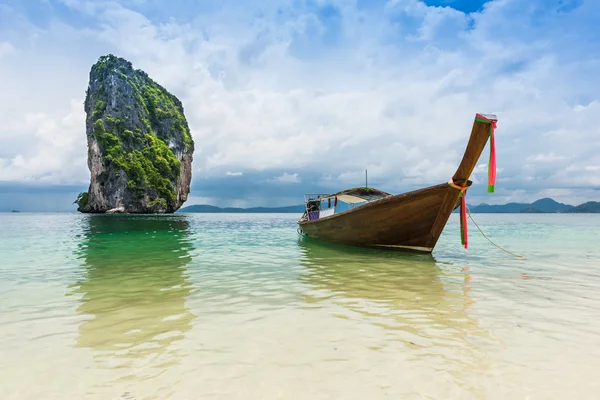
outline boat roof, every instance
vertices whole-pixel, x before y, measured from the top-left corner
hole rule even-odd
[[[357,187],[343,190],[332,194],[324,195],[318,195],[322,199],[329,199],[337,197],[339,200],[349,204],[353,204],[376,200],[385,197],[392,195],[378,189],[367,187]]]

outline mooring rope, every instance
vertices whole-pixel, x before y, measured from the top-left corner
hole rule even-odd
[[[468,216],[473,222],[477,228],[483,236],[485,238],[491,243],[498,248],[503,251],[516,257],[525,260],[527,259],[523,256],[516,254],[505,249],[495,243],[485,235],[485,234],[477,224],[473,218],[470,212],[470,210],[467,206],[467,210]]]

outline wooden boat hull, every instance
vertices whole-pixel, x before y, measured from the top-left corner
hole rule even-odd
[[[460,192],[446,184],[442,184],[402,194],[392,196],[366,204],[356,209],[352,209],[315,221],[304,221],[299,223],[302,233],[307,236],[331,242],[350,245],[408,250],[431,253],[451,213],[458,205]]]
[[[481,122],[480,118],[476,118],[463,158],[454,176],[446,183],[409,192],[385,197],[345,211],[313,220],[305,219],[298,221],[301,234],[321,240],[348,245],[394,249],[431,253],[437,242],[453,210],[459,206],[461,187],[468,188],[472,182],[468,180],[490,136],[490,123]],[[494,122],[496,116],[492,116]]]

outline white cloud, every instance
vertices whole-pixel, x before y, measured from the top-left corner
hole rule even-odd
[[[544,154],[538,154],[530,156],[527,159],[528,163],[529,162],[552,163],[558,161],[565,160],[567,157],[563,155],[556,155],[552,150],[550,153]]]
[[[447,181],[460,162],[475,112],[496,112],[499,117],[497,136],[499,196],[483,198],[490,203],[502,197],[501,190],[567,190],[575,184],[591,188],[599,184],[596,171],[588,167],[600,165],[600,128],[595,121],[600,112],[600,82],[593,78],[600,63],[599,52],[588,51],[600,45],[577,18],[597,11],[597,5],[586,3],[576,12],[561,16],[545,9],[543,1],[491,1],[481,13],[468,16],[450,8],[427,7],[417,0],[389,2],[386,8],[359,9],[349,2],[339,6],[340,24],[331,23],[307,5],[294,8],[284,2],[268,1],[257,14],[254,5],[227,6],[212,12],[190,12],[187,21],[159,20],[128,7],[143,6],[142,2],[99,2],[68,0],[64,2],[97,23],[82,27],[69,21],[49,24],[35,42],[12,43],[33,53],[45,47],[37,63],[16,56],[2,59],[0,73],[11,78],[0,83],[0,149],[0,180],[38,180],[78,182],[87,179],[85,132],[81,102],[69,106],[71,99],[83,95],[89,68],[98,56],[110,52],[128,59],[182,99],[196,143],[193,192],[202,197],[202,177],[250,176],[247,171],[260,171],[273,176],[291,168],[299,173],[281,175],[279,182],[300,182],[298,176],[317,176],[316,183],[337,187],[364,181],[364,169],[369,169],[369,182],[391,192]],[[486,148],[472,179],[484,188],[488,153]],[[554,34],[580,27],[581,37]],[[58,40],[61,47],[48,45]],[[27,75],[19,72],[26,65]]]
[[[0,42],[0,59],[5,56],[9,55],[15,52],[15,48],[13,47],[11,43],[7,42]]]
[[[19,152],[14,154],[9,158],[0,158],[0,181],[30,181],[55,184],[78,183],[89,181],[89,172],[86,159],[88,153],[77,151],[85,148],[86,143],[85,126],[85,114],[82,109],[82,99],[73,99],[68,103],[67,114],[50,115],[45,113],[32,113],[24,112],[19,118],[23,125],[17,126],[8,126],[8,132],[0,128],[0,144],[5,148],[10,148],[13,141],[28,143]]]
[[[300,183],[301,181],[298,175],[298,173],[291,174],[287,173],[283,173],[282,175],[276,177],[269,180],[270,181],[280,183]]]

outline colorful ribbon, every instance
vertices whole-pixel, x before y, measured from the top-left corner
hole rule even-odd
[[[463,244],[466,250],[468,247],[468,228],[467,224],[466,203],[466,191],[468,187],[457,186],[451,179],[448,183],[450,186],[460,191],[459,198],[461,199],[460,210],[460,220],[461,240],[461,244]]]
[[[491,120],[488,119],[479,114],[476,114],[476,121],[490,124],[490,157],[488,167],[488,193],[493,193],[494,192],[496,177],[496,157],[495,140],[494,133],[497,125],[497,121]]]

